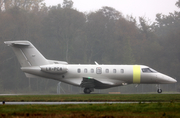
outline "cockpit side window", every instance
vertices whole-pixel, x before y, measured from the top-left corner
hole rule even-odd
[[[156,71],[150,68],[142,68],[142,72],[147,73],[152,73],[156,72]]]

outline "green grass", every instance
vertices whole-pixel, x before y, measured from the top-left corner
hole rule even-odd
[[[10,102],[17,101],[44,101],[44,102],[46,101],[51,102],[51,101],[55,102],[55,101],[59,102],[64,101],[130,101],[135,102],[133,101],[144,102],[176,102],[180,102],[180,94],[120,94],[116,95],[106,94],[92,94],[88,95],[82,94],[78,94],[80,95],[23,95],[5,96],[0,96],[0,101],[12,101]]]
[[[40,117],[49,118],[77,118],[75,117],[82,118],[97,118],[95,117],[102,118],[112,118],[127,117],[132,118],[136,117],[141,118],[162,117],[169,118],[180,117],[180,94],[124,94],[115,95],[105,94],[93,94],[87,95],[81,94],[79,95],[28,95],[6,96],[0,96],[0,101],[36,101],[72,101],[131,101],[138,102],[139,103],[121,104],[79,104],[75,105],[71,104],[65,105],[5,105],[0,105],[0,118],[5,117],[9,118],[10,117],[15,118],[19,117],[21,118],[25,117],[34,118],[42,118]],[[144,102],[151,102],[149,103],[142,103]],[[155,102],[157,103],[152,103]]]
[[[76,117],[80,118],[87,117],[106,117],[116,117],[143,117],[165,117],[169,118],[180,117],[180,103],[138,103],[136,104],[92,104],[66,105],[0,105],[0,117],[18,117],[16,116],[23,117],[51,117]]]

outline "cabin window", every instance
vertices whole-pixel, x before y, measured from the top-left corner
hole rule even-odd
[[[121,69],[120,72],[123,73],[124,73],[124,69]]]
[[[106,69],[105,72],[108,73],[109,73],[109,69]]]
[[[96,73],[99,74],[103,73],[102,72],[102,68],[101,67],[97,67],[96,69]]]
[[[91,69],[91,73],[94,73],[94,69]]]
[[[77,69],[77,72],[80,73],[81,73],[81,69]]]
[[[113,69],[113,73],[116,73],[116,69]]]
[[[86,69],[84,69],[84,73],[87,73],[89,71]]]

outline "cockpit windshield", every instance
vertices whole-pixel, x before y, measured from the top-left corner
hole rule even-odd
[[[142,68],[142,72],[147,73],[153,73],[158,72],[150,68]]]

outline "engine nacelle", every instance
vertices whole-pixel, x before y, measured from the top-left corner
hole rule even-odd
[[[52,64],[50,65],[46,65],[40,66],[42,72],[43,71],[48,73],[52,73],[61,74],[66,73],[68,70],[66,66],[67,65],[57,64]]]

